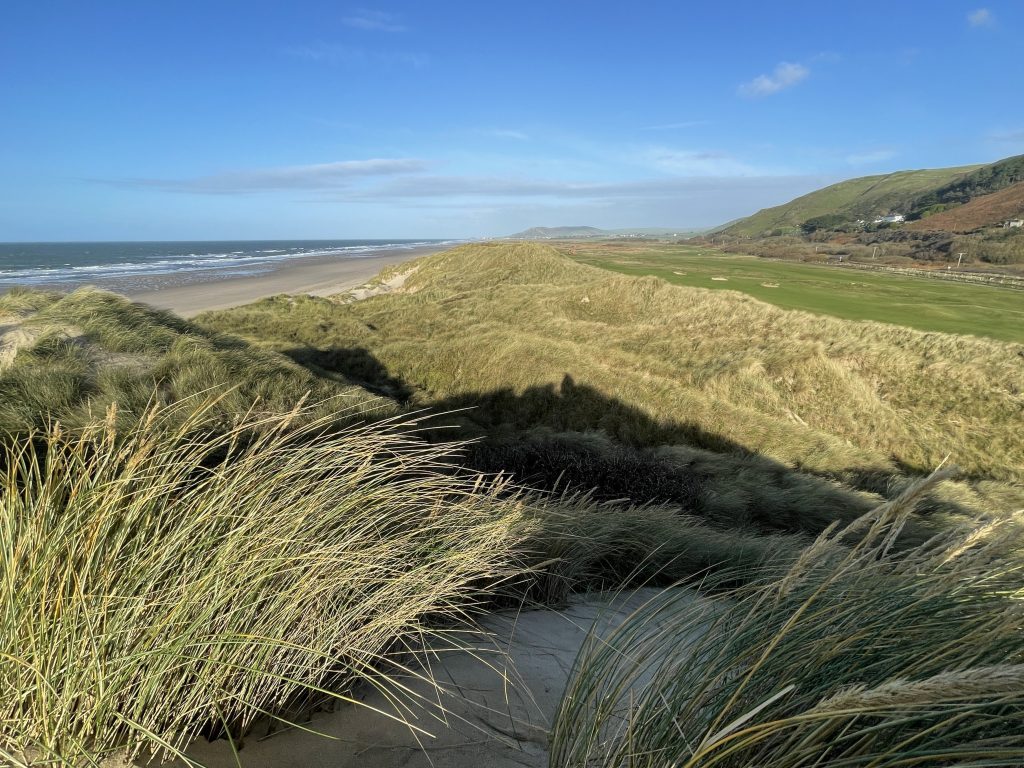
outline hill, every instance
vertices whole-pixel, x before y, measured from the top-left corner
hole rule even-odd
[[[557,227],[535,227],[507,236],[511,239],[548,239],[571,238],[604,237],[611,235],[608,231],[589,226],[561,226]]]
[[[373,411],[386,415],[394,414],[393,403],[352,384],[341,376],[318,376],[286,357],[205,329],[165,312],[98,290],[85,288],[66,294],[14,290],[0,297],[0,433],[15,434],[46,426],[49,419],[58,419],[66,426],[80,426],[101,415],[116,402],[120,419],[128,423],[156,402],[168,405],[196,398],[219,398],[214,409],[230,422],[236,415],[252,411],[289,411],[307,394],[314,402],[332,402],[320,414],[337,413],[343,422],[347,406],[355,413]]]
[[[958,228],[945,231],[961,231],[977,222],[974,228],[995,223],[1006,209],[1016,214],[1020,192],[1007,193],[962,214],[962,219],[955,215],[936,220],[934,216],[1024,183],[1024,155],[1004,159],[990,164],[939,169],[904,171],[883,175],[851,179],[805,195],[783,205],[764,210],[719,229],[726,234],[748,237],[793,233],[806,223],[821,218],[825,229],[867,221],[892,213],[902,214],[909,220],[926,220],[932,223],[913,226],[913,230],[940,230],[948,223]]]
[[[959,233],[969,232],[985,227],[998,225],[1010,219],[1019,218],[1024,214],[1024,182],[1019,182],[999,191],[973,198],[969,201],[907,224],[906,229],[917,231],[941,231]]]
[[[832,185],[800,197],[786,204],[762,210],[729,226],[722,231],[727,234],[750,237],[762,236],[776,231],[793,232],[810,219],[831,214],[838,215],[852,222],[861,219],[871,219],[895,211],[904,213],[912,202],[923,195],[945,186],[981,167],[965,166],[954,168],[904,171],[883,175],[855,178]]]
[[[926,213],[935,206],[945,206],[965,204],[978,197],[1004,189],[1024,181],[1024,154],[1004,159],[981,167],[919,197],[914,203],[912,214],[919,215]]]

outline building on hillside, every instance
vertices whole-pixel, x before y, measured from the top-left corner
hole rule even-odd
[[[1004,228],[1024,228],[1024,219],[1017,218],[1019,219],[1011,219],[1004,222]]]
[[[875,218],[873,224],[894,223],[901,223],[905,221],[905,215],[897,213]]]

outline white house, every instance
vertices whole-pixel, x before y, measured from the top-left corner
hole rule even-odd
[[[874,221],[875,224],[890,223],[900,223],[905,221],[905,216],[902,214],[890,214],[885,216],[876,218]]]
[[[1004,228],[1024,228],[1024,219],[1010,219],[1003,224]]]

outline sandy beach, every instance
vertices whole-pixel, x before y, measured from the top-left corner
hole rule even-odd
[[[142,290],[114,285],[101,286],[123,294],[134,300],[172,311],[184,317],[190,317],[205,311],[222,309],[247,303],[276,294],[309,294],[323,296],[342,292],[365,283],[387,266],[448,249],[450,245],[434,245],[385,251],[373,256],[357,258],[319,257],[298,258],[282,263],[271,272],[253,276],[225,276],[212,271],[206,275],[191,275],[198,279],[182,284],[171,284],[163,288]]]

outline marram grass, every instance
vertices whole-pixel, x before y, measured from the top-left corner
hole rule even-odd
[[[458,618],[480,592],[480,585],[500,583],[510,562],[522,505],[497,499],[498,488],[441,472],[439,462],[452,447],[426,445],[378,426],[328,433],[315,423],[294,427],[295,414],[242,419],[236,429],[221,433],[213,405],[153,409],[127,431],[115,431],[115,414],[106,423],[66,432],[57,423],[26,440],[4,444],[0,496],[0,765],[94,765],[110,754],[165,757],[176,754],[204,728],[239,734],[258,716],[282,712],[289,703],[309,694],[344,698],[345,686],[357,678],[372,681],[401,648],[415,647],[429,627]]]
[[[116,403],[119,423],[124,426],[137,419],[154,400],[164,404],[217,395],[215,409],[226,423],[258,406],[265,413],[288,411],[305,396],[325,408],[302,413],[306,419],[342,412],[350,420],[376,418],[396,414],[395,403],[352,385],[341,376],[317,376],[282,355],[268,353],[238,339],[209,332],[175,316],[97,289],[81,288],[65,295],[22,290],[0,295],[0,358],[0,431],[18,433],[43,427],[47,419],[56,418],[67,426],[82,426],[102,417],[109,404]],[[343,399],[349,408],[337,407]]]
[[[1019,529],[1007,520],[941,536],[913,549],[896,552],[891,546],[917,498],[941,476],[934,476],[843,529],[826,532],[787,568],[762,569],[761,579],[699,609],[687,595],[669,592],[641,609],[608,636],[591,638],[580,654],[554,726],[549,765],[560,768],[759,766],[765,768],[808,766],[1019,766],[1024,764],[1024,582],[1014,550]]]

